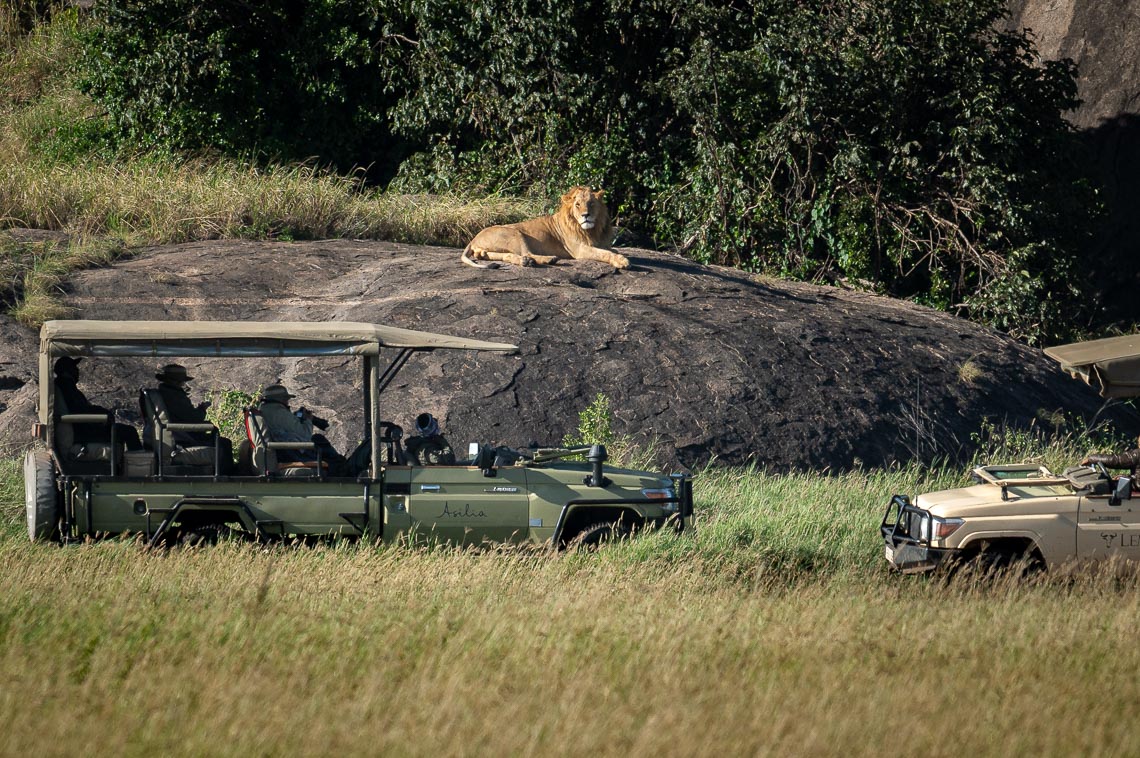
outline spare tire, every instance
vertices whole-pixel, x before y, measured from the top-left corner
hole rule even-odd
[[[48,450],[34,449],[27,452],[24,462],[25,496],[28,533],[31,541],[44,541],[57,538],[59,529],[59,500],[56,482],[55,464]]]

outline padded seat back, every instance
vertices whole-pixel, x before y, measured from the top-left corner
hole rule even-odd
[[[214,464],[214,447],[210,445],[183,445],[178,443],[174,432],[167,428],[171,421],[166,405],[159,390],[151,388],[140,389],[140,410],[144,418],[143,437],[144,447],[154,450],[164,463],[212,471]]]
[[[57,386],[53,386],[54,394],[54,439],[55,449],[60,461],[64,463],[79,462],[92,462],[102,464],[100,468],[108,468],[112,457],[112,449],[109,439],[105,442],[77,442],[75,424],[61,421],[60,417],[67,415],[71,412],[62,393]]]
[[[280,462],[276,452],[266,443],[271,442],[262,412],[254,408],[245,408],[243,412],[247,437],[249,443],[251,464],[256,475],[274,475],[289,478],[305,478],[316,477],[318,473],[316,462]],[[327,463],[322,463],[322,467],[327,467]]]
[[[266,445],[268,439],[263,416],[257,409],[247,408],[243,410],[247,438],[250,444],[250,454],[251,462],[255,472],[261,474],[277,471],[277,457],[275,451],[269,449]]]

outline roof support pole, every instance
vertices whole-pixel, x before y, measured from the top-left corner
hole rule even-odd
[[[379,356],[370,355],[365,357],[364,366],[364,382],[365,418],[366,436],[369,441],[371,452],[371,460],[369,474],[369,479],[376,480],[380,479],[381,453],[379,434],[379,392],[378,388],[379,362]]]

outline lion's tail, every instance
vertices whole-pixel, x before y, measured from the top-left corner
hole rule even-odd
[[[472,250],[470,243],[465,249],[461,255],[462,262],[470,266],[480,269],[495,269],[499,268],[499,264],[494,262],[484,263],[479,263],[469,256]]]

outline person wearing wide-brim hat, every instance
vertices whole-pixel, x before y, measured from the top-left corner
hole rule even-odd
[[[282,384],[274,383],[261,390],[261,400],[259,406],[268,439],[275,442],[313,442],[321,449],[321,461],[328,462],[330,475],[348,475],[347,461],[321,433],[314,434],[314,426],[327,430],[328,422],[316,417],[306,407],[294,412],[290,407],[289,401],[296,397]],[[277,453],[279,462],[307,462],[316,460],[316,452],[282,450]]]
[[[171,363],[159,367],[154,376],[160,381],[157,390],[165,404],[169,423],[207,423],[206,412],[211,403],[204,401],[196,405],[191,401],[186,385],[194,379],[183,365]],[[188,447],[193,446],[211,446],[215,444],[213,434],[206,432],[195,432],[177,431],[172,433],[176,444]],[[219,436],[217,441],[223,474],[233,462],[232,441],[223,436]]]
[[[171,364],[160,367],[155,375],[156,379],[163,383],[168,383],[177,386],[183,385],[193,380],[193,377],[189,375],[186,368],[179,364]]]
[[[193,379],[183,365],[171,363],[160,367],[155,374],[160,383],[157,389],[165,405],[170,423],[206,423],[206,410],[209,406],[209,402],[203,402],[196,405],[192,403],[185,385]],[[211,435],[198,432],[177,432],[175,440],[184,445],[213,445]]]

